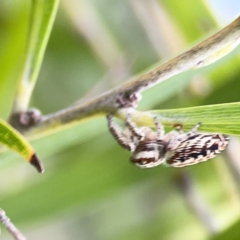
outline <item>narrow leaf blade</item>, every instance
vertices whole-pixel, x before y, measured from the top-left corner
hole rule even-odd
[[[26,51],[25,60],[23,67],[21,76],[19,80],[19,85],[18,85],[13,108],[13,112],[17,112],[26,111],[38,76],[43,59],[48,40],[49,39],[52,28],[56,15],[59,3],[59,0],[32,0],[29,23],[30,23],[29,28]]]
[[[230,103],[211,105],[202,106],[186,108],[172,109],[160,110],[156,110],[145,112],[132,112],[133,121],[140,125],[144,126],[148,125],[149,126],[154,127],[153,118],[154,116],[158,116],[159,119],[163,125],[169,128],[173,128],[174,124],[182,124],[185,131],[190,129],[199,122],[203,123],[200,128],[201,131],[226,133],[224,134],[240,136],[240,125],[239,127],[240,119],[240,102],[236,102],[234,103]],[[125,118],[125,113],[120,113],[120,118]]]
[[[44,170],[43,166],[39,160],[38,159],[33,148],[32,147],[24,137],[6,122],[4,120],[0,119],[0,143],[4,145],[10,149],[18,153],[19,154],[31,164],[40,172],[42,173]]]

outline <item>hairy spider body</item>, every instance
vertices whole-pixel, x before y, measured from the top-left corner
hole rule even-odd
[[[127,128],[124,132],[113,122],[112,115],[107,115],[109,130],[121,146],[133,153],[130,159],[131,162],[142,168],[149,168],[157,166],[163,163],[175,167],[182,167],[199,163],[213,158],[223,150],[225,149],[229,141],[229,136],[216,133],[211,134],[209,133],[197,133],[197,130],[202,123],[199,123],[190,131],[184,134],[180,125],[176,125],[176,130],[164,135],[164,129],[161,123],[155,117],[154,121],[156,128],[156,132],[147,127],[137,128],[131,120],[129,114],[126,120],[126,124]]]
[[[132,156],[130,159],[130,161],[134,163],[136,165],[143,168],[147,168],[154,167],[162,163],[163,157],[165,153],[164,147],[165,147],[163,142],[156,142],[152,141],[152,142],[147,141],[143,141],[139,143],[134,151]]]

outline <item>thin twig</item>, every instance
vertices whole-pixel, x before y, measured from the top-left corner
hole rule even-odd
[[[36,137],[37,134],[47,134],[51,131],[56,131],[60,128],[67,127],[80,121],[86,120],[86,118],[95,116],[101,114],[105,114],[111,112],[115,112],[124,107],[136,107],[139,100],[139,96],[141,92],[175,75],[193,68],[200,67],[210,64],[215,60],[223,56],[222,49],[226,55],[226,49],[230,50],[237,46],[240,42],[240,17],[239,17],[223,29],[199,44],[169,61],[128,82],[117,88],[101,95],[83,104],[75,105],[44,117],[42,119],[38,124],[21,129],[18,128],[21,132],[27,135]],[[216,58],[211,59],[214,55]]]
[[[13,237],[16,240],[27,240],[27,239],[15,226],[10,220],[7,216],[4,210],[0,209],[0,220],[1,222],[5,227],[8,231]]]

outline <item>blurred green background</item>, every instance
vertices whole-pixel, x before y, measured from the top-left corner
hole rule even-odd
[[[119,147],[108,132],[105,118],[98,118],[85,123],[32,142],[39,156],[44,163],[46,171],[43,175],[36,174],[35,170],[13,153],[5,152],[0,154],[0,206],[29,239],[74,239],[99,240],[197,239],[239,239],[240,235],[237,227],[240,223],[240,140],[232,137],[230,146],[225,153],[208,162],[183,169],[173,169],[162,166],[151,169],[139,169],[129,163],[129,153]],[[240,14],[240,0],[215,0],[203,1],[179,0],[62,0],[48,45],[36,87],[32,97],[31,106],[37,107],[45,114],[62,109],[78,101],[84,101],[110,89],[158,62],[168,60],[209,36],[232,21]],[[240,47],[216,63],[204,68],[180,74],[144,92],[142,100],[139,105],[139,110],[185,107],[228,102],[240,101],[240,67]],[[7,119],[13,101],[16,85],[23,62],[31,1],[22,1],[4,0],[0,4],[0,117]],[[2,228],[2,239],[12,239]]]

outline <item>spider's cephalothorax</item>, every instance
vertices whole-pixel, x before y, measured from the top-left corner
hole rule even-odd
[[[137,128],[131,120],[129,114],[126,120],[126,131],[123,131],[113,122],[112,115],[107,115],[109,130],[121,146],[133,153],[130,159],[134,164],[142,168],[149,168],[154,167],[163,163],[175,167],[182,167],[195,164],[212,158],[225,149],[229,141],[229,137],[228,136],[216,133],[198,133],[197,130],[201,123],[198,123],[192,130],[187,133],[183,133],[180,126],[176,127],[176,131],[172,131],[165,135],[164,134],[164,128],[157,118],[154,119],[156,130],[156,132],[147,127]]]

